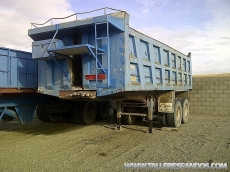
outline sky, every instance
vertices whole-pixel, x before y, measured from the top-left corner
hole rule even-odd
[[[99,8],[108,7],[126,11],[130,16],[130,27],[158,40],[185,54],[192,53],[192,64],[193,74],[207,74],[230,73],[230,0],[118,0],[114,1],[104,0],[41,0],[37,1],[29,0],[0,0],[0,47],[4,47],[32,52],[32,40],[28,35],[28,31],[31,27],[31,23],[43,23],[53,17],[65,17],[74,13],[90,11]],[[91,16],[95,16],[99,14],[93,12]],[[79,15],[79,19],[87,16]],[[76,18],[71,18],[68,20],[73,20]],[[59,21],[53,21],[58,23]]]

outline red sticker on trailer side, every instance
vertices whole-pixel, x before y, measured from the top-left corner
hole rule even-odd
[[[88,75],[84,76],[86,77],[86,80],[96,80],[96,75],[92,74],[93,75]],[[105,80],[106,79],[106,75],[104,74],[98,74],[97,76],[97,80]]]

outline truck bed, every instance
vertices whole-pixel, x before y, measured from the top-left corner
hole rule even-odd
[[[63,98],[70,98],[72,94],[76,97],[82,95],[93,95],[92,98],[98,98],[126,92],[144,92],[164,90],[187,91],[192,89],[192,76],[191,59],[190,55],[186,55],[168,46],[129,27],[129,14],[121,10],[120,12],[98,16],[82,20],[77,20],[44,27],[38,27],[29,30],[29,36],[34,40],[33,45],[33,59],[39,59],[38,68],[38,89],[40,93],[51,95]]]
[[[0,61],[1,59],[0,68],[0,76],[1,80],[0,85],[0,93],[21,93],[36,92],[35,88],[37,88],[37,61],[35,61],[32,57],[32,53],[27,52],[23,51],[15,50],[7,48],[0,47]]]

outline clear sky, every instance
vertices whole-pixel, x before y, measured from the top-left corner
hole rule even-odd
[[[83,12],[105,7],[109,7],[127,11],[130,15],[130,26],[137,30],[154,38],[180,51],[185,54],[192,52],[193,74],[203,74],[226,73],[230,73],[230,0],[118,0],[114,1],[106,0],[41,0],[37,1],[31,0],[0,0],[0,46],[22,50],[31,51],[32,40],[28,37],[28,31],[31,27],[30,22],[42,23],[53,17],[64,17],[77,12]]]

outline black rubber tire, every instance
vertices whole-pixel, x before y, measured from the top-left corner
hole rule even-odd
[[[181,104],[179,100],[176,100],[174,108],[174,113],[168,114],[167,115],[167,122],[169,127],[174,127],[179,128],[181,124],[182,118],[182,108]]]
[[[97,111],[97,115],[99,119],[103,120],[108,119],[111,107],[111,105],[110,101],[100,101],[102,102],[98,102]]]
[[[45,113],[43,109],[44,109],[44,107],[41,103],[40,105],[37,105],[37,107],[36,111],[38,119],[43,122],[55,122],[59,121],[60,117],[60,114],[53,114]]]
[[[182,103],[182,123],[184,123],[184,124],[188,122],[189,116],[189,103],[187,99],[185,98]]]
[[[113,117],[116,124],[117,122],[117,110],[115,109],[113,109]]]
[[[1,120],[6,123],[7,122],[13,121],[14,118],[10,116],[6,115],[4,115]]]
[[[51,122],[51,121],[47,113],[42,113],[42,116],[44,120],[44,122]]]
[[[166,115],[165,113],[160,113],[157,118],[158,122],[158,126],[161,127],[167,127],[168,126],[167,122]]]
[[[128,115],[122,115],[121,117],[121,121],[123,124],[130,125],[134,124],[136,121],[136,117],[138,116]]]
[[[44,118],[43,119],[42,109],[42,105],[38,104],[40,105],[37,105],[36,111],[37,117],[40,121],[45,122],[46,122]]]
[[[71,120],[74,122],[72,123],[79,124],[79,119],[78,115],[79,117],[79,112],[83,106],[83,103],[82,102],[78,102],[75,106],[72,106],[71,113]]]
[[[89,102],[86,102],[83,104],[83,108],[79,108],[78,111],[78,119],[81,124],[89,125],[94,123],[94,122],[96,118],[96,116],[97,110],[95,102],[91,101],[87,101]]]
[[[60,114],[54,113],[52,114],[45,114],[43,115],[47,115],[48,118],[50,122],[58,122],[60,119]]]

